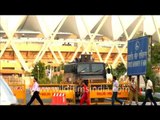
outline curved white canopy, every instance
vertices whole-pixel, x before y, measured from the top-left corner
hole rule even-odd
[[[159,42],[160,40],[159,34],[160,22],[160,16],[142,15],[137,16],[135,15],[119,15],[121,16],[113,15],[87,15],[83,16],[77,15],[69,15],[65,20],[58,31],[57,34],[69,33],[77,36],[77,38],[84,39],[90,34],[94,34],[98,28],[99,30],[97,34],[98,34],[108,38],[111,40],[118,40],[123,36],[127,34],[129,37],[137,25],[138,24],[140,24],[137,29],[136,28],[135,34],[141,33],[153,36],[153,40]],[[9,38],[13,37],[14,33],[39,33],[43,34],[46,38],[53,34],[60,23],[65,16],[63,15],[25,15],[17,15],[19,16],[13,15],[8,16],[2,15],[4,16],[0,16],[0,31],[1,33],[5,33]]]

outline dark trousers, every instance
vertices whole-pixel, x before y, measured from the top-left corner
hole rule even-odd
[[[149,97],[149,99],[154,103],[155,107],[157,104],[153,98],[152,94],[152,90],[151,89],[147,89],[146,92],[145,99],[143,103],[141,104],[144,105],[145,105]]]
[[[39,95],[39,92],[37,91],[35,91],[29,102],[28,101],[27,105],[31,105],[34,100],[37,99],[40,104],[43,105],[43,103]]]
[[[123,102],[117,98],[117,96],[118,92],[113,92],[112,97],[112,105],[114,105],[115,100],[121,104],[121,106]]]

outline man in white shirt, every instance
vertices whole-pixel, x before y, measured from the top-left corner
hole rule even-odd
[[[30,100],[27,104],[27,105],[31,105],[31,103],[35,100],[33,99],[37,99],[40,104],[43,105],[43,103],[39,95],[39,90],[40,92],[39,85],[36,78],[34,78],[34,83],[31,89],[31,92],[33,92],[33,94]]]
[[[117,98],[118,91],[119,85],[119,83],[116,77],[117,76],[113,76],[113,82],[112,93],[113,91],[112,96],[112,105],[114,105],[115,100],[121,104],[121,105],[125,103],[123,102]]]
[[[147,81],[146,90],[145,99],[143,103],[141,104],[144,105],[145,105],[148,98],[153,102],[156,107],[157,105],[157,104],[154,99],[152,95],[153,89],[153,84],[149,77],[146,77]]]
[[[106,76],[106,82],[108,83],[112,83],[113,77],[111,73],[107,73]]]
[[[110,68],[108,68],[106,72],[106,83],[112,83],[113,77],[110,71]]]

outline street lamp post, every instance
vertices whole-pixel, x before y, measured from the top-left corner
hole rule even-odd
[[[38,82],[39,80],[39,66],[37,66],[38,74]]]
[[[53,65],[51,68],[51,85],[53,83],[52,79],[53,73],[52,75],[53,69]]]

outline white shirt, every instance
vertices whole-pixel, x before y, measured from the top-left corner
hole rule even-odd
[[[146,90],[147,89],[152,89],[153,85],[151,80],[147,80]]]
[[[111,73],[107,73],[106,75],[107,83],[110,82],[112,82],[113,78],[112,74]]]
[[[40,91],[39,86],[40,85],[36,82],[34,82],[32,89],[32,91],[38,91],[39,92]]]
[[[112,91],[114,92],[118,92],[119,83],[118,80],[115,80],[113,83]]]

